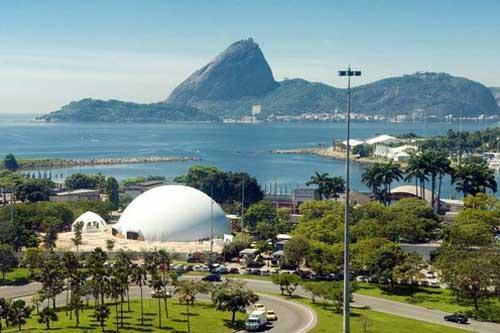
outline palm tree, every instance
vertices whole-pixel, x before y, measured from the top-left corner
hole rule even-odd
[[[168,311],[167,291],[166,289],[168,281],[168,279],[167,275],[170,271],[170,265],[173,258],[173,255],[172,255],[165,250],[161,248],[157,253],[159,268],[160,271],[162,276],[163,288],[164,288],[163,293],[163,297],[165,308],[166,316],[167,320],[169,316]]]
[[[345,181],[342,177],[338,176],[334,176],[332,177],[328,177],[326,183],[328,191],[328,195],[329,197],[338,198],[338,194],[340,193],[344,193],[346,189],[345,186]]]
[[[141,322],[142,326],[144,324],[143,305],[143,285],[146,280],[146,272],[145,268],[139,265],[135,264],[132,268],[131,278],[132,282],[139,286],[140,290],[140,294],[141,314]]]
[[[71,252],[65,252],[63,256],[63,259],[64,277],[66,281],[66,306],[68,305],[69,299],[69,292],[70,288],[69,287],[71,280],[77,271],[79,263],[77,258],[75,254]]]
[[[41,323],[45,323],[46,325],[46,329],[49,330],[50,328],[50,322],[52,321],[56,321],[59,319],[55,310],[48,307],[45,307],[39,314],[38,322]]]
[[[154,273],[151,278],[149,282],[149,286],[153,289],[158,299],[158,310],[159,328],[161,328],[161,297],[159,297],[161,293],[163,293],[164,284],[162,278],[156,273]]]
[[[123,292],[122,285],[119,279],[114,276],[113,277],[109,279],[107,288],[109,296],[115,301],[115,305],[116,327],[116,331],[119,332],[119,320],[118,311],[119,313],[118,307],[119,299],[122,295]]]
[[[376,163],[366,167],[363,172],[361,180],[363,184],[367,186],[372,192],[373,196],[379,200],[381,199],[379,187],[383,184],[382,168],[382,164]]]
[[[488,168],[487,162],[483,159],[478,157],[471,157],[464,159],[463,163],[453,171],[452,182],[457,184],[456,187],[457,191],[463,192],[464,196],[471,195],[475,195],[481,192],[485,193],[489,189],[493,192],[497,192],[498,186],[496,181],[494,172]]]
[[[8,315],[10,311],[11,305],[9,301],[4,298],[0,298],[0,333],[2,332],[2,320],[6,320],[8,319]]]
[[[79,322],[79,317],[80,311],[83,307],[83,302],[81,298],[85,293],[85,289],[87,274],[82,272],[77,271],[71,276],[70,281],[71,296],[70,301],[70,315],[74,310],[76,319],[76,325],[78,328]],[[71,320],[71,315],[70,318]]]
[[[97,296],[96,301],[98,305],[99,295],[100,297],[100,304],[104,306],[105,288],[106,284],[107,276],[105,264],[107,259],[107,255],[102,249],[98,247],[93,251],[87,259],[87,265],[92,282],[95,288],[95,292]]]
[[[415,179],[415,194],[419,197],[419,187],[420,189],[420,197],[425,198],[425,191],[422,190],[425,188],[425,183],[428,179],[425,173],[425,171],[421,157],[421,155],[417,153],[412,153],[410,156],[407,167],[405,171],[405,176],[404,181],[409,182],[413,179]]]
[[[328,194],[327,182],[329,178],[328,173],[324,173],[320,174],[317,170],[314,175],[310,177],[310,180],[305,184],[308,186],[313,185],[317,185],[320,198],[326,198]]]
[[[22,325],[26,324],[26,319],[29,318],[32,311],[32,309],[30,306],[26,306],[25,300],[18,299],[18,300],[13,301],[10,307],[10,311],[8,313],[8,322],[11,324],[18,325],[18,329],[21,331]]]
[[[94,315],[95,319],[99,322],[102,330],[103,333],[104,331],[104,327],[105,321],[109,318],[110,314],[110,311],[108,307],[103,304],[102,304],[95,307]]]

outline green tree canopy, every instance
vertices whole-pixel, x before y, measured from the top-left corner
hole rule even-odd
[[[18,163],[15,157],[12,153],[10,153],[6,155],[4,159],[4,165],[5,169],[12,171],[16,171],[20,168],[19,167]]]

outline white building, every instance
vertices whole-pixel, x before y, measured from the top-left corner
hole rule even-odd
[[[108,228],[106,223],[102,217],[95,213],[88,211],[81,215],[73,222],[72,227],[72,232],[75,232],[75,227],[78,223],[82,223],[82,232],[84,233],[99,232],[103,232]]]
[[[389,159],[397,162],[406,161],[410,158],[410,152],[418,150],[416,146],[406,145],[401,146],[397,147],[391,147],[381,144],[375,146],[373,155],[376,157],[380,157]]]
[[[349,142],[349,144],[351,148],[359,145],[363,145],[365,142],[361,140],[354,139],[350,139]],[[345,140],[341,143],[345,146],[347,146],[347,140]]]
[[[373,145],[378,144],[382,144],[386,145],[399,143],[402,141],[401,140],[395,137],[389,135],[383,134],[384,135],[379,135],[374,137],[367,140],[366,141],[367,144]]]
[[[123,213],[113,230],[113,234],[119,234],[129,239],[138,239],[148,241],[196,241],[210,239],[211,235],[215,238],[222,238],[226,234],[230,234],[229,224],[223,211],[219,205],[206,194],[194,188],[181,185],[164,185],[148,190],[133,200]]]

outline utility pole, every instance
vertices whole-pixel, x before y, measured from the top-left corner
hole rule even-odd
[[[350,333],[350,295],[349,288],[350,281],[349,277],[350,273],[349,262],[349,213],[350,171],[350,122],[351,100],[351,76],[361,76],[361,71],[353,71],[349,66],[347,70],[342,70],[338,72],[338,76],[347,76],[348,80],[347,94],[348,94],[347,102],[346,123],[346,162],[345,166],[346,188],[345,200],[344,221],[344,270],[343,303],[343,333]]]
[[[210,256],[212,259],[213,251],[213,212],[213,200],[214,202],[213,195],[213,184],[211,184],[211,198],[210,196],[211,202],[210,212],[211,210],[210,220],[211,224],[210,243]]]

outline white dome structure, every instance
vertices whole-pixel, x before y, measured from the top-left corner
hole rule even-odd
[[[83,233],[98,232],[102,232],[107,229],[107,225],[103,218],[97,214],[93,212],[87,211],[81,215],[73,222],[72,227],[72,232],[74,232],[76,224],[83,223],[82,231]]]
[[[164,185],[149,190],[140,195],[130,203],[123,213],[114,229],[127,238],[133,232],[138,238],[147,241],[196,241],[210,238],[213,230],[213,238],[222,237],[229,232],[229,224],[221,207],[206,194],[194,188],[181,185]]]

